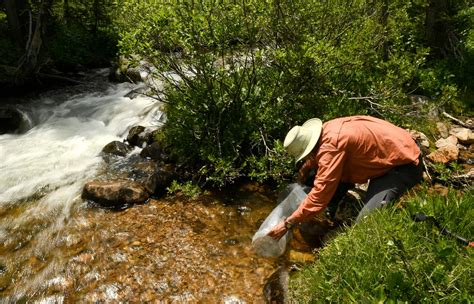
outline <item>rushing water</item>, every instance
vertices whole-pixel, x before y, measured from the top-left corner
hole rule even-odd
[[[0,302],[34,301],[40,303],[115,301],[137,302],[163,300],[170,302],[188,302],[245,303],[263,302],[262,289],[265,278],[275,269],[275,262],[257,257],[250,248],[251,237],[264,217],[272,208],[273,200],[257,188],[236,190],[230,197],[210,195],[197,201],[177,198],[150,202],[119,212],[107,211],[89,207],[79,196],[85,182],[97,175],[103,162],[99,154],[104,145],[113,140],[122,140],[133,125],[155,126],[162,123],[158,105],[150,98],[138,97],[132,100],[124,96],[135,86],[128,84],[107,84],[103,72],[89,79],[86,85],[56,91],[21,104],[22,111],[29,117],[32,128],[23,134],[0,135]]]

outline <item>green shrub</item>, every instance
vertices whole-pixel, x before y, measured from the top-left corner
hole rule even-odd
[[[387,119],[400,124],[413,123],[420,120],[420,106],[413,108],[407,94],[422,94],[431,97],[435,107],[453,106],[459,94],[451,73],[441,65],[429,63],[430,50],[423,40],[425,11],[428,5],[428,1],[380,1],[350,0],[332,1],[248,0],[241,2],[229,1],[145,1],[131,0],[120,7],[123,18],[118,23],[121,32],[120,51],[123,56],[132,58],[137,55],[150,61],[156,68],[156,77],[166,83],[159,93],[166,105],[168,122],[165,128],[165,140],[172,143],[175,155],[196,173],[194,180],[219,186],[230,183],[243,175],[261,180],[290,178],[291,163],[278,148],[287,131],[293,126],[313,117],[319,117],[325,120],[344,115],[369,114]]]
[[[440,234],[437,228],[427,222],[413,222],[412,215],[420,212],[433,216],[444,226],[450,230],[471,240],[474,236],[473,207],[474,193],[472,189],[461,195],[451,192],[446,196],[435,195],[422,191],[407,202],[406,209],[397,209],[390,207],[374,213],[361,223],[347,229],[332,240],[319,252],[317,261],[300,272],[291,280],[290,292],[292,299],[299,303],[397,303],[398,301],[412,303],[471,303],[474,299],[472,292],[474,288],[473,274],[474,253],[472,249],[461,245],[451,238]]]
[[[69,24],[67,25],[57,24],[54,34],[48,46],[50,55],[53,60],[56,67],[65,70],[74,70],[79,65],[92,68],[103,67],[110,65],[111,59],[115,57],[117,52],[117,44],[118,36],[112,32],[104,29],[94,33],[79,24]]]
[[[196,185],[191,183],[192,182],[186,182],[182,184],[179,183],[175,181],[173,181],[169,188],[167,190],[168,193],[173,194],[180,192],[181,193],[185,196],[191,198],[195,198],[202,194],[202,192],[200,188]]]

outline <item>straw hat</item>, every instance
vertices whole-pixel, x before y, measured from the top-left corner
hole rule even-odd
[[[300,161],[303,158],[309,154],[317,143],[321,133],[322,129],[322,121],[316,117],[312,119],[308,120],[301,126],[296,126],[291,129],[286,136],[284,142],[284,146],[288,153],[296,158],[296,162]]]

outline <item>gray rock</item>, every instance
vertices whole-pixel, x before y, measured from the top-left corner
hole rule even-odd
[[[459,141],[464,144],[469,144],[467,145],[474,143],[474,132],[471,130],[467,128],[455,127],[450,130],[450,134],[453,135],[458,138]]]
[[[121,156],[126,156],[132,149],[133,148],[123,142],[117,141],[113,141],[103,147],[102,151],[103,153],[116,155]]]
[[[452,135],[446,138],[442,138],[436,141],[435,146],[438,148],[440,148],[448,146],[456,146],[458,142],[458,139],[454,136]]]
[[[436,125],[439,132],[442,138],[445,138],[449,136],[449,132],[447,127],[445,123],[441,122],[437,122]]]
[[[145,202],[150,196],[149,192],[141,185],[135,182],[126,180],[99,181],[93,181],[87,182],[83,188],[82,197],[84,199],[93,201],[105,207],[116,208],[121,208],[130,205]]]

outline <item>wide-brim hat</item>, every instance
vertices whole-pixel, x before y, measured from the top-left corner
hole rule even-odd
[[[289,154],[295,157],[297,163],[299,161],[309,154],[318,142],[322,129],[322,121],[317,118],[313,118],[308,120],[301,126],[296,126],[291,129],[287,134],[284,141],[284,147]]]

